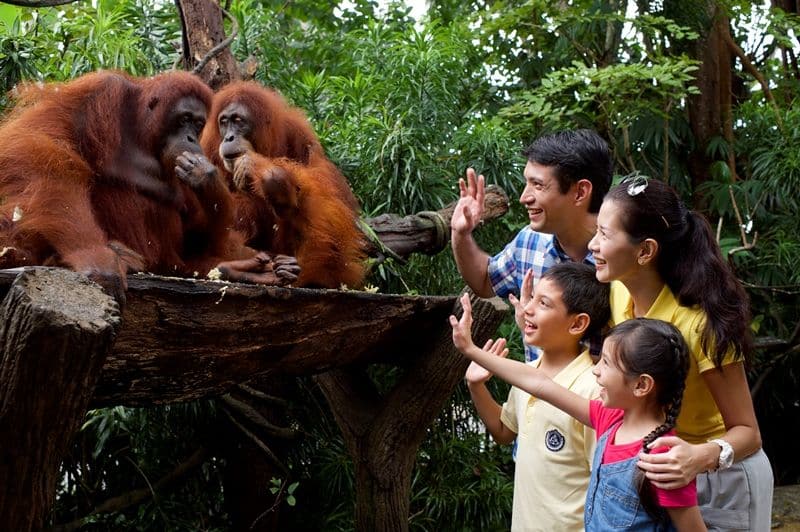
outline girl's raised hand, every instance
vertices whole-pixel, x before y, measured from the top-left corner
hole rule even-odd
[[[460,352],[464,353],[475,345],[474,344],[471,336],[472,316],[472,309],[468,293],[464,293],[460,300],[463,309],[463,313],[460,320],[453,315],[449,318],[453,331],[453,343]]]

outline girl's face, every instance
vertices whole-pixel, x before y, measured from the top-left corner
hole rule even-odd
[[[633,391],[633,382],[623,370],[621,363],[617,355],[616,343],[614,338],[604,340],[600,360],[593,368],[592,372],[595,376],[600,389],[600,397],[605,407],[624,409],[629,406],[634,398]]]
[[[602,282],[609,282],[613,280],[623,280],[637,272],[640,266],[638,260],[641,249],[641,244],[632,244],[628,234],[624,231],[621,221],[621,209],[616,201],[606,200],[602,204],[597,217],[597,231],[588,246],[594,257],[596,264],[596,278]]]

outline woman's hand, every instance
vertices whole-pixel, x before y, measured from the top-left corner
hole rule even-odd
[[[718,460],[719,446],[715,444],[701,444],[693,445],[676,436],[661,436],[648,446],[652,449],[665,446],[671,448],[665,453],[640,453],[638,467],[645,471],[645,475],[655,487],[663,489],[675,489],[683,487],[690,483],[698,474],[708,470],[707,463],[714,463]],[[716,448],[717,459],[712,458]]]

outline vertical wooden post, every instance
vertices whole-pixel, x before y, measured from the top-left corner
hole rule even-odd
[[[0,529],[18,532],[41,529],[54,499],[60,464],[73,435],[79,428],[104,361],[113,343],[120,321],[117,303],[84,276],[62,269],[42,269],[20,274],[0,306],[0,480]]]
[[[327,399],[354,462],[356,487],[355,531],[408,531],[411,478],[418,448],[425,436],[427,428],[440,412],[456,385],[463,377],[469,361],[454,348],[450,324],[443,323],[442,331],[426,352],[415,355],[414,362],[392,389],[381,396],[367,376],[352,369],[338,369],[315,377]],[[494,333],[506,314],[507,306],[498,298],[487,300],[472,296],[474,320],[473,337],[480,346]],[[460,303],[456,302],[455,314],[460,315]]]

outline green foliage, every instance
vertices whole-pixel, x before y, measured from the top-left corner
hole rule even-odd
[[[294,493],[299,485],[299,482],[293,482],[287,485],[287,483],[273,477],[270,482],[270,486],[269,490],[271,494],[281,497],[285,488],[285,501],[288,506],[293,507],[295,506],[297,502]]]
[[[36,78],[38,72],[33,63],[32,59],[36,51],[36,45],[34,41],[26,38],[22,30],[22,23],[18,17],[8,26],[0,26],[5,30],[0,39],[0,80],[2,80],[2,92],[5,93],[22,80]]]
[[[485,434],[479,432],[483,427],[475,422],[468,411],[463,411],[461,421],[472,425],[472,430],[454,434],[451,418],[439,420],[447,425],[431,432],[429,439],[423,444],[412,483],[411,516],[408,529],[415,531],[478,531],[507,530],[510,520],[513,490],[513,467],[510,455],[510,446],[502,447],[487,442]],[[455,410],[447,410],[447,414],[455,414]]]
[[[531,123],[547,129],[560,129],[566,121],[589,126],[603,123],[610,132],[630,126],[642,113],[660,112],[676,99],[684,98],[697,90],[691,85],[692,73],[697,69],[696,62],[685,57],[664,58],[657,63],[646,64],[640,63],[616,65],[601,68],[588,67],[577,61],[570,66],[553,72],[541,80],[540,86],[535,90],[519,94],[519,102],[505,109],[503,115],[524,125]]]
[[[148,75],[171,68],[177,56],[175,43],[181,43],[180,27],[173,8],[166,4],[154,4],[145,0],[133,0],[125,2],[108,1],[93,3],[78,2],[58,7],[35,10],[19,10],[10,24],[0,23],[3,32],[0,36],[0,70],[4,93],[21,80],[67,80],[97,69],[121,69],[136,75]]]
[[[154,485],[199,449],[216,417],[214,405],[208,402],[193,402],[153,409],[137,409],[117,407],[89,411],[70,453],[61,466],[62,478],[57,497],[53,521],[60,524],[83,518],[100,505],[113,497],[140,489],[150,490],[151,494],[141,503],[117,512],[93,514],[83,521],[86,530],[175,530],[227,530],[227,517],[223,509],[221,463],[213,458],[196,469],[176,487],[169,486],[154,492]]]

